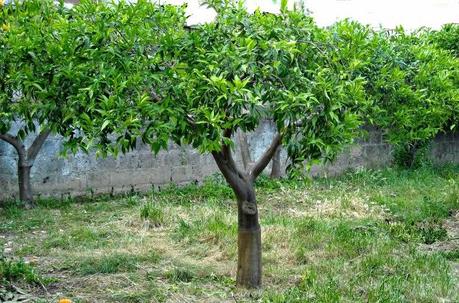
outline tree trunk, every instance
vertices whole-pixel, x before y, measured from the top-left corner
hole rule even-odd
[[[20,160],[18,164],[18,172],[19,194],[19,199],[25,203],[25,208],[29,208],[33,207],[33,200],[32,189],[30,179],[30,173],[32,166],[27,163],[20,163],[24,161]]]
[[[246,170],[248,170],[250,165],[252,164],[252,160],[250,154],[249,146],[247,137],[246,133],[241,130],[238,130],[238,135],[241,152],[241,155],[245,171]]]
[[[262,273],[261,256],[262,252],[261,243],[261,231],[259,227],[258,230],[244,230],[239,227],[238,236],[238,259],[237,282],[238,286],[246,288],[257,288],[261,287],[261,279]]]
[[[261,231],[260,227],[254,186],[254,182],[271,160],[282,141],[282,136],[278,133],[274,137],[270,145],[254,165],[244,171],[239,170],[231,154],[231,149],[229,145],[222,145],[222,151],[212,153],[216,163],[226,180],[233,190],[237,198],[238,204],[238,262],[236,282],[238,287],[253,288],[257,288],[261,287],[262,281],[262,260]],[[230,139],[233,132],[230,128],[225,131],[225,137]]]
[[[261,287],[262,279],[262,264],[261,260],[262,256],[261,235],[261,231],[259,223],[258,213],[254,188],[250,181],[245,184],[247,191],[246,190],[247,195],[241,196],[238,197],[238,257],[237,276],[236,280],[238,286],[248,288],[257,288]]]
[[[17,170],[18,174],[19,196],[20,201],[24,202],[26,208],[31,208],[34,206],[33,201],[33,197],[30,174],[34,162],[45,141],[48,137],[51,130],[45,129],[40,132],[31,145],[28,150],[26,148],[23,142],[18,137],[7,134],[0,134],[0,139],[12,145],[16,150],[18,155]]]
[[[281,171],[281,161],[280,159],[281,149],[282,148],[278,147],[273,157],[272,162],[272,168],[270,176],[273,179],[277,179],[281,178],[282,174]]]

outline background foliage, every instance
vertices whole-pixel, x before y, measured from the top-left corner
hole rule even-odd
[[[53,1],[33,1],[2,6],[0,16],[0,132],[6,133],[16,120],[21,126],[18,136],[22,138],[40,126],[50,128],[64,137],[67,149],[73,152],[94,148],[102,154],[116,154],[135,148],[139,139],[151,146],[154,152],[165,149],[170,139],[180,144],[189,143],[204,153],[219,150],[223,144],[233,144],[224,134],[238,130],[253,131],[263,119],[273,119],[291,159],[292,167],[314,160],[332,160],[344,144],[350,143],[360,134],[359,127],[364,124],[372,124],[383,130],[386,139],[400,151],[398,159],[406,165],[412,165],[418,149],[426,146],[439,132],[456,130],[459,96],[458,25],[446,25],[439,31],[422,30],[411,34],[399,29],[392,32],[371,29],[356,22],[345,20],[327,28],[319,28],[311,17],[301,11],[288,11],[284,3],[279,15],[259,12],[248,14],[240,1],[207,1],[219,12],[216,21],[190,28],[186,27],[185,8],[139,1],[134,4],[85,1],[70,11]]]

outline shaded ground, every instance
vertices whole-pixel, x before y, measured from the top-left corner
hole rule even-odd
[[[236,257],[236,210],[231,192],[219,178],[211,180],[200,187],[168,188],[144,197],[134,196],[79,201],[40,201],[39,207],[33,210],[23,210],[11,203],[0,211],[0,243],[3,247],[5,258],[0,269],[0,281],[3,274],[3,289],[13,292],[12,285],[35,298],[35,302],[56,302],[60,298],[67,297],[76,302],[357,302],[459,302],[458,244],[459,167],[446,167],[441,169],[365,171],[350,173],[338,178],[309,181],[271,181],[263,178],[257,185],[263,236],[264,289],[256,291],[242,291],[234,288]]]

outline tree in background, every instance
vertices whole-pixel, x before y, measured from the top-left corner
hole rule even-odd
[[[454,35],[448,35],[454,30],[448,25],[439,32],[421,30],[409,35],[400,28],[393,32],[375,31],[356,22],[345,20],[337,23],[327,29],[329,38],[339,51],[329,55],[333,60],[351,68],[355,76],[359,75],[366,80],[365,86],[368,102],[359,104],[360,110],[365,112],[365,123],[381,129],[385,139],[395,147],[395,159],[398,164],[409,167],[416,165],[422,158],[418,151],[425,152],[432,139],[440,132],[456,129],[459,100],[458,93],[459,86],[458,61],[445,50],[440,49],[437,43],[432,41],[443,41],[446,35],[450,40],[441,45],[453,45]]]
[[[272,166],[270,176],[270,178],[274,179],[278,179],[282,177],[281,162],[281,148],[279,147],[276,151],[272,159]]]
[[[142,135],[147,141],[150,129],[160,130],[172,127],[161,119],[142,120],[145,124],[140,125],[139,115],[146,110],[150,116],[155,108],[160,108],[166,117],[168,109],[162,90],[174,88],[161,76],[175,59],[174,50],[170,47],[166,53],[163,48],[168,45],[176,33],[184,32],[184,27],[176,28],[177,24],[183,24],[184,16],[181,7],[167,6],[159,7],[144,0],[134,5],[123,3],[113,6],[86,1],[69,11],[63,5],[48,1],[31,0],[3,6],[0,17],[0,99],[0,138],[13,146],[18,154],[19,197],[28,207],[32,206],[33,195],[30,179],[30,171],[38,153],[51,131],[62,136],[67,150],[78,150],[89,151],[95,144],[86,133],[96,133],[99,139],[101,153],[126,151],[134,146],[138,137]],[[113,106],[122,114],[113,121],[104,117]],[[28,149],[24,144],[25,137],[35,135],[33,142]],[[165,147],[169,138],[167,130],[162,137],[161,146]],[[142,127],[142,134],[131,132],[133,125],[138,128]],[[105,143],[116,141],[116,146]],[[161,107],[155,107],[155,102],[161,103]],[[159,145],[154,144],[155,151],[159,149]],[[150,104],[147,99],[153,100]]]
[[[367,80],[366,86],[368,97],[372,99],[375,106],[371,110],[370,114],[373,124],[382,129],[387,140],[395,146],[396,160],[401,165],[411,167],[417,164],[417,152],[421,149],[425,149],[433,138],[441,131],[454,129],[456,125],[457,115],[459,108],[459,61],[453,57],[449,52],[438,48],[435,44],[431,44],[423,32],[408,34],[401,29],[397,29],[394,33],[379,33],[378,43],[371,58],[372,66],[364,75]]]
[[[28,207],[32,206],[33,197],[30,179],[30,172],[36,158],[49,134],[61,127],[60,119],[65,111],[67,98],[70,92],[76,90],[71,81],[75,76],[68,63],[68,46],[64,41],[64,33],[67,27],[67,19],[65,10],[62,5],[57,5],[52,1],[33,1],[16,2],[0,7],[0,139],[10,144],[16,151],[18,156],[17,165],[19,189],[19,199],[25,202]],[[30,146],[26,147],[24,141],[28,135],[34,136]]]

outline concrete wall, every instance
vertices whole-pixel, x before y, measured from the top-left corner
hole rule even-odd
[[[87,155],[82,153],[66,158],[59,157],[60,143],[59,138],[54,137],[48,139],[38,157],[32,171],[32,178],[34,190],[37,195],[50,195],[55,197],[97,194],[101,193],[139,191],[145,191],[149,189],[171,183],[183,184],[189,182],[199,182],[204,178],[217,172],[217,168],[211,156],[199,154],[196,150],[186,147],[181,147],[171,144],[168,152],[161,152],[156,156],[152,155],[148,147],[142,145],[135,151],[115,159],[111,157],[105,159],[97,158],[92,154]],[[392,159],[391,148],[388,144],[384,143],[380,132],[371,130],[366,138],[360,140],[354,145],[347,147],[334,163],[323,166],[313,166],[311,173],[315,175],[336,175],[350,168],[368,167],[373,168],[389,165]],[[13,148],[0,140],[0,200],[17,196],[16,154]],[[459,163],[459,134],[449,134],[438,136],[432,146],[432,157],[436,163]],[[265,122],[258,130],[249,136],[249,142],[254,158],[259,156],[269,144],[274,132],[273,126]],[[238,149],[235,154],[237,160],[240,164]]]
[[[36,160],[31,172],[34,191],[38,195],[54,196],[59,197],[64,196],[89,195],[94,194],[127,192],[132,190],[139,191],[145,191],[152,188],[172,183],[180,184],[190,182],[202,181],[205,177],[216,173],[218,169],[210,155],[202,155],[197,151],[188,147],[180,147],[173,144],[169,145],[168,151],[161,151],[156,157],[152,154],[148,146],[140,145],[135,151],[118,157],[96,158],[94,153],[89,154],[79,153],[65,158],[59,157],[61,142],[58,137],[51,137],[45,143]],[[0,140],[0,200],[17,197],[17,178],[16,167],[17,155],[15,150],[8,144]],[[254,156],[259,156],[270,142],[274,130],[270,124],[266,123],[252,136],[256,139],[250,140]],[[236,150],[235,155],[238,162],[240,153]],[[30,146],[30,140],[26,140],[26,146]]]

